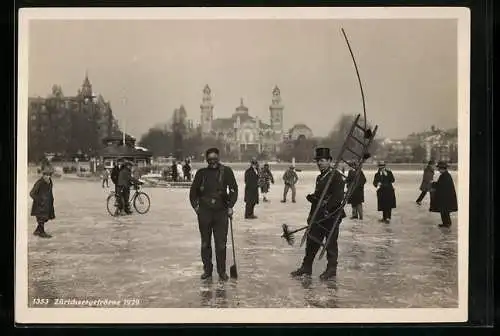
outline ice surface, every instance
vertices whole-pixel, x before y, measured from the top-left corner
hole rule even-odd
[[[280,203],[283,187],[281,179],[283,172],[274,172],[276,181],[269,194],[270,203],[261,203],[256,208],[257,220],[243,220],[243,172],[235,172],[240,186],[240,197],[235,209],[234,228],[239,279],[220,284],[215,273],[213,282],[201,282],[200,239],[195,215],[189,205],[187,189],[144,188],[151,198],[151,208],[148,213],[114,218],[107,214],[105,200],[109,189],[102,189],[99,182],[54,179],[56,220],[47,223],[47,231],[53,235],[53,239],[42,239],[32,235],[35,225],[34,217],[29,222],[29,289],[30,305],[33,298],[65,298],[113,300],[140,299],[140,307],[175,308],[215,307],[276,308],[282,307],[397,308],[426,308],[457,307],[457,214],[452,214],[452,228],[439,229],[440,215],[428,211],[428,195],[420,208],[415,204],[421,177],[421,172],[395,171],[397,206],[390,224],[379,223],[380,213],[376,212],[375,190],[371,184],[374,172],[365,172],[368,182],[365,189],[364,221],[343,220],[339,238],[339,261],[337,281],[322,282],[317,278],[326,265],[326,258],[315,262],[312,279],[293,279],[288,274],[300,265],[304,251],[298,247],[302,233],[296,234],[295,246],[288,246],[281,237],[281,224],[286,223],[293,229],[304,225],[309,205],[304,196],[313,190],[315,172],[300,172],[296,203]],[[230,237],[228,235],[227,270],[232,263]],[[457,188],[457,173],[452,173]],[[350,215],[350,206],[345,210]]]

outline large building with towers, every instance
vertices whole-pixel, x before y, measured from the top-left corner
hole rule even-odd
[[[248,107],[246,107],[242,98],[240,99],[240,103],[229,118],[214,118],[214,106],[212,103],[212,93],[210,88],[207,84],[203,91],[202,103],[200,106],[201,111],[200,126],[203,137],[211,136],[223,140],[226,145],[225,152],[230,153],[240,160],[266,153],[272,156],[280,151],[291,130],[284,130],[284,106],[282,102],[280,89],[276,85],[272,91],[272,98],[269,107],[269,121],[267,122],[258,118],[250,115]],[[304,136],[308,138],[312,136],[312,133],[308,127],[304,125],[297,128],[297,124],[292,130],[300,131],[304,131]]]

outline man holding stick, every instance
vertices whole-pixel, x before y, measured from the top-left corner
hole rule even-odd
[[[216,148],[211,148],[206,151],[205,155],[208,165],[207,167],[197,170],[192,184],[190,188],[190,201],[191,205],[197,214],[200,234],[201,238],[201,256],[203,264],[203,273],[200,278],[204,280],[211,277],[213,269],[211,239],[213,231],[217,268],[219,279],[226,282],[228,278],[226,271],[226,249],[229,219],[233,214],[233,207],[237,200],[238,194],[238,188],[233,171],[231,168],[221,164],[219,160],[219,150]]]

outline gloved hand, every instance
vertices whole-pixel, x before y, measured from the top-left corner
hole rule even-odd
[[[308,194],[306,197],[307,200],[311,203],[313,203],[317,201],[315,195],[313,194]]]

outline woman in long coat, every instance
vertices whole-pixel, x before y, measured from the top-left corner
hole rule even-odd
[[[386,165],[383,161],[378,164],[379,169],[374,177],[373,185],[377,188],[377,201],[378,211],[382,211],[384,217],[379,221],[389,223],[391,218],[392,209],[396,208],[396,199],[393,184],[395,180],[393,173],[388,169],[387,170]]]
[[[349,189],[351,185],[357,182],[352,193],[348,199],[348,203],[352,205],[352,215],[351,219],[358,219],[363,220],[363,208],[362,204],[364,201],[364,186],[366,183],[366,178],[362,170],[360,168],[360,174],[357,181],[355,181],[355,177],[356,173],[355,169],[351,169],[348,173],[346,180],[347,188]]]
[[[259,203],[259,193],[258,189],[259,175],[259,169],[257,160],[252,160],[251,165],[245,172],[245,187],[244,202],[246,203],[245,212],[245,219],[253,219],[257,218],[254,213],[254,209],[255,205]]]
[[[30,192],[30,196],[33,200],[31,212],[31,216],[35,216],[37,221],[37,226],[33,234],[43,238],[49,238],[53,237],[45,232],[44,227],[47,221],[55,219],[54,200],[52,189],[53,189],[53,185],[51,177],[52,173],[51,169],[46,167],[42,173],[42,177],[36,181]]]
[[[424,171],[421,184],[419,190],[420,188],[421,193],[417,199],[416,202],[420,206],[423,199],[430,190],[431,188],[434,176],[434,163],[431,159],[431,161],[429,161]]]
[[[439,162],[438,167],[440,175],[437,181],[432,183],[430,208],[429,212],[439,212],[441,215],[442,223],[438,226],[443,227],[451,227],[451,222],[450,213],[458,211],[457,197],[452,177],[448,171],[446,162]]]
[[[263,196],[263,202],[268,202],[267,196],[267,192],[268,194],[270,188],[270,184],[274,184],[274,178],[268,163],[267,162],[259,172],[259,185],[261,189],[261,192]]]

